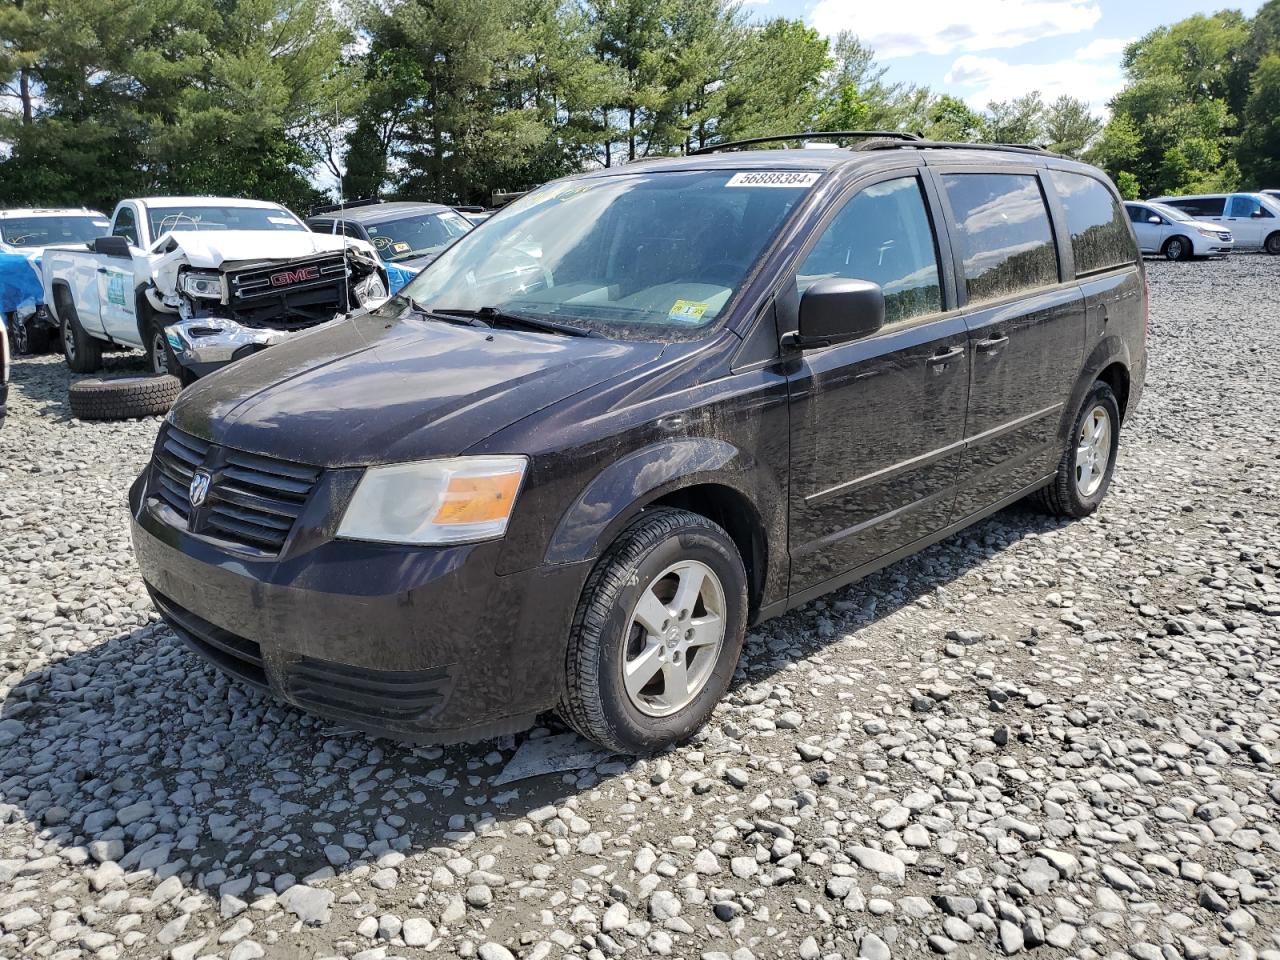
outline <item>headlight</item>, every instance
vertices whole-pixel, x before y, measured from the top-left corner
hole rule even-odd
[[[456,544],[497,538],[504,535],[527,464],[526,456],[503,456],[499,457],[464,457],[371,467],[363,475],[341,521],[337,535],[345,539],[425,545]]]
[[[220,273],[206,272],[187,272],[182,274],[180,284],[183,291],[190,296],[203,299],[223,299],[223,277]]]
[[[371,273],[361,281],[354,285],[353,290],[360,305],[365,306],[374,301],[387,299],[389,294],[379,275],[376,271]]]
[[[1213,228],[1201,227],[1197,227],[1197,231],[1204,237],[1215,240],[1219,239],[1219,231]]]

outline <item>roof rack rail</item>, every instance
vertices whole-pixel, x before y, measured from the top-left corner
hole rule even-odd
[[[868,141],[849,148],[855,151],[864,151],[887,150],[902,148],[921,149],[963,149],[1028,153],[1040,156],[1061,156],[1038,146],[1027,144],[1010,144],[936,141],[920,139],[905,142],[895,139],[880,138]]]
[[[325,214],[347,209],[379,204],[385,202],[379,197],[370,197],[339,203],[313,206],[308,213],[309,217]]]
[[[918,135],[904,132],[879,130],[843,130],[839,131],[809,131],[797,133],[756,137],[710,145],[688,151],[688,156],[740,149],[762,143],[784,142],[796,140],[862,138],[895,139],[912,142],[922,140]]]

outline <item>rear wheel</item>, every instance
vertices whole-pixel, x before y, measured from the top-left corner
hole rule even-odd
[[[58,311],[61,318],[61,337],[64,355],[70,369],[77,373],[92,373],[101,368],[101,344],[85,332],[79,321],[74,305],[68,296],[63,295],[58,306]]]
[[[584,736],[620,753],[647,755],[685,739],[704,724],[727,689],[741,652],[747,618],[747,577],[734,542],[723,529],[703,516],[679,510],[660,508],[644,512],[609,548],[589,577],[573,623],[568,650],[565,691],[558,712]]]
[[[1064,517],[1083,518],[1093,513],[1104,499],[1113,475],[1119,443],[1120,411],[1114,392],[1106,383],[1099,381],[1094,384],[1077,415],[1068,443],[1060,460],[1054,480],[1038,493],[1039,503],[1051,514]]]
[[[1168,239],[1163,248],[1163,253],[1167,260],[1174,261],[1186,260],[1191,256],[1193,248],[1191,243],[1186,237],[1176,236]]]
[[[1280,255],[1280,230],[1268,236],[1264,243],[1264,248],[1267,253],[1273,255]]]

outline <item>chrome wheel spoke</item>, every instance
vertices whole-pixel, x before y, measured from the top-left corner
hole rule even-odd
[[[679,584],[671,604],[679,617],[683,613],[686,619],[691,616],[702,590],[706,576],[700,564],[698,567],[689,566],[679,571]]]
[[[624,670],[624,680],[627,691],[634,698],[639,697],[644,689],[663,666],[663,645],[660,641],[650,640],[644,650],[635,658],[625,663]]]
[[[632,617],[645,631],[648,636],[660,638],[670,619],[670,612],[654,593],[652,585],[643,593]]]
[[[685,647],[696,648],[720,642],[724,632],[724,623],[720,616],[713,614],[698,618],[692,621],[686,631]]]

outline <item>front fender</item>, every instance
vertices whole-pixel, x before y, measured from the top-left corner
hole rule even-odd
[[[569,563],[594,557],[644,505],[672,491],[698,483],[713,482],[728,486],[748,496],[742,478],[745,465],[738,449],[726,440],[694,437],[663,441],[636,451],[611,464],[589,483],[563,516],[550,541],[545,558],[548,563]]]

